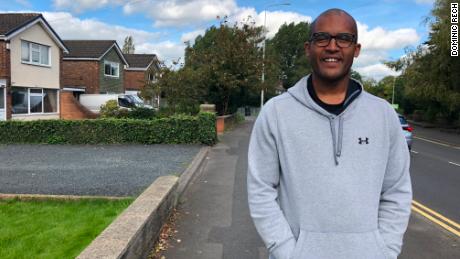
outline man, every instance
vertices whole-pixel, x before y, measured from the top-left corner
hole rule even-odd
[[[303,78],[286,93],[271,99],[263,108],[254,126],[249,147],[248,192],[250,211],[256,227],[269,251],[270,258],[281,259],[302,258],[327,259],[396,259],[401,250],[403,235],[406,231],[410,213],[412,193],[409,171],[409,153],[397,115],[387,102],[364,91],[360,83],[349,78],[353,59],[359,55],[361,46],[357,42],[357,28],[355,20],[343,10],[331,9],[321,14],[312,24],[310,40],[305,44],[306,54],[312,65],[312,74]]]

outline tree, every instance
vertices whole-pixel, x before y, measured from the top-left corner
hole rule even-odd
[[[356,71],[352,69],[351,68],[350,77],[352,78],[359,81],[360,82],[364,81],[363,80],[362,76],[360,75],[362,74],[358,74],[360,73]]]
[[[134,54],[135,50],[135,47],[134,42],[132,36],[127,36],[126,38],[125,36],[124,43],[122,48],[122,52],[125,54]]]
[[[155,82],[149,82],[142,90],[141,95],[146,98],[151,99],[159,96],[163,93],[167,101],[167,105],[166,114],[182,113],[193,114],[197,112],[199,108],[199,104],[204,100],[205,90],[201,87],[203,80],[199,70],[194,71],[190,68],[182,68],[178,70],[174,70],[170,67],[162,66],[159,72],[157,72],[158,78]]]
[[[389,67],[402,71],[402,77],[405,93],[410,100],[414,103],[417,109],[424,110],[425,119],[432,120],[436,118],[443,118],[451,121],[460,120],[460,79],[460,60],[456,57],[450,57],[450,3],[455,1],[447,0],[437,0],[432,11],[432,17],[426,20],[430,24],[431,30],[427,42],[416,49],[407,52],[406,56],[395,62],[386,62]]]
[[[226,114],[234,112],[239,106],[247,104],[250,98],[260,91],[262,86],[260,82],[262,67],[262,58],[260,46],[262,39],[262,27],[256,27],[249,23],[236,23],[232,26],[228,26],[227,22],[222,22],[219,27],[212,27],[208,29],[204,35],[196,38],[193,46],[186,46],[185,63],[184,69],[190,69],[200,74],[202,81],[202,85],[207,91],[205,101],[216,104],[216,108],[219,114]]]
[[[291,23],[282,25],[274,37],[267,41],[267,55],[268,59],[273,59],[277,67],[271,70],[279,72],[276,74],[271,74],[267,73],[267,80],[273,82],[277,82],[281,80],[284,88],[287,89],[295,84],[302,77],[311,72],[311,67],[307,58],[305,55],[304,46],[305,43],[308,39],[310,28],[310,24],[306,22],[301,22],[297,24]]]

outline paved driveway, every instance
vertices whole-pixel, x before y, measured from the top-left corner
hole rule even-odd
[[[199,145],[0,145],[0,193],[29,194],[78,195],[127,196],[137,196],[158,177],[164,175],[173,174],[178,175],[184,170],[201,148]]]

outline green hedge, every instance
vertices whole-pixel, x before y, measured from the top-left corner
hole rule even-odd
[[[4,144],[23,143],[73,144],[112,144],[121,143],[162,144],[173,144],[200,143],[208,145],[212,145],[216,143],[217,139],[215,124],[215,114],[204,112],[196,116],[180,115],[176,115],[166,118],[160,118],[151,120],[123,119],[71,120],[48,120],[26,121],[8,121],[0,122],[0,143]]]

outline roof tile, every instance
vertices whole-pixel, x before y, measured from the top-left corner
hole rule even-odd
[[[41,14],[37,13],[0,13],[0,35],[7,35],[13,32],[19,28],[23,26],[37,18],[41,16]]]

